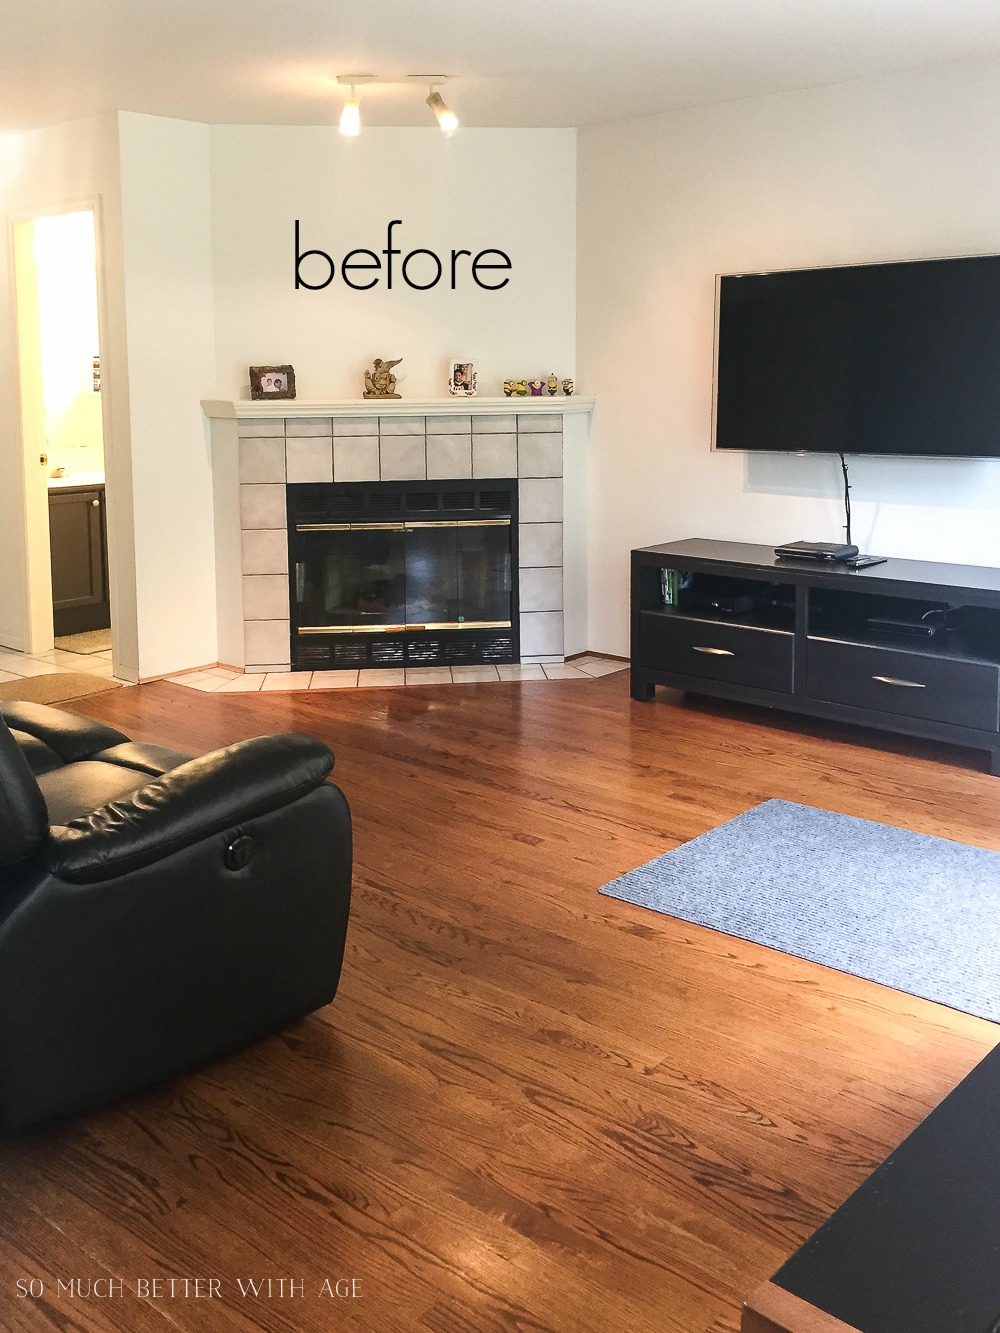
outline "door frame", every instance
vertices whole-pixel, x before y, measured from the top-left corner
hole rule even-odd
[[[29,274],[21,240],[37,220],[74,213],[91,213],[94,227],[98,346],[101,368],[101,412],[108,527],[108,561],[113,639],[116,620],[115,537],[113,532],[114,446],[107,351],[109,342],[105,290],[104,234],[101,196],[85,196],[7,214],[7,228],[15,330],[14,350],[18,369],[18,407],[25,576],[23,623],[28,634],[24,647],[28,655],[46,653],[54,648],[52,587],[49,539],[48,492],[44,470],[39,466],[39,418],[41,413],[40,348],[34,359],[26,360],[21,333],[26,301],[37,307],[37,273],[32,260]],[[113,665],[117,675],[119,651],[113,645]],[[25,282],[32,284],[26,293]]]

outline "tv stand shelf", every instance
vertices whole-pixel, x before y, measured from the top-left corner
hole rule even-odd
[[[855,570],[830,562],[778,559],[770,547],[699,539],[632,550],[631,560],[631,691],[634,699],[651,701],[659,685],[986,749],[992,774],[1000,775],[1000,569],[892,559],[881,565]],[[869,619],[893,620],[916,627],[914,633],[872,626]],[[933,636],[919,632],[930,625]]]

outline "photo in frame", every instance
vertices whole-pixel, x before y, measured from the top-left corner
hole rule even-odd
[[[294,369],[289,365],[248,367],[252,400],[271,399],[294,399],[296,395]]]
[[[467,359],[454,358],[450,363],[450,377],[448,383],[448,392],[453,396],[475,396],[477,392],[477,375],[474,363]]]

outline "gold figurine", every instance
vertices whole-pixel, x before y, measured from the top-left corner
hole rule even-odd
[[[395,392],[396,378],[391,372],[392,368],[400,364],[402,358],[387,361],[375,357],[372,370],[365,370],[365,390],[363,395],[364,399],[400,399],[401,395]]]

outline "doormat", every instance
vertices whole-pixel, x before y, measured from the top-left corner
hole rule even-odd
[[[61,650],[83,654],[91,654],[101,652],[110,652],[112,648],[112,637],[110,627],[55,638],[55,647]]]
[[[11,702],[27,702],[47,704],[54,704],[120,688],[116,682],[82,673],[65,672],[41,675],[0,683],[0,700]]]

